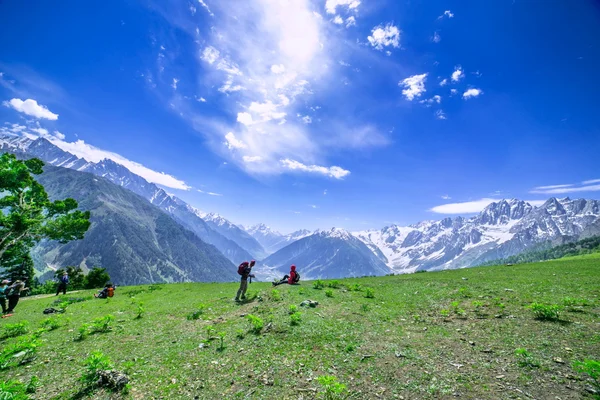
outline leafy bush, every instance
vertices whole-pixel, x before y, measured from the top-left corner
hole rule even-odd
[[[460,307],[460,302],[458,301],[453,301],[451,304],[451,308],[454,313],[461,316],[465,315],[465,310]]]
[[[86,359],[84,363],[85,371],[80,378],[80,381],[86,386],[91,386],[96,383],[99,371],[113,369],[112,363],[108,357],[101,352],[95,351]]]
[[[299,325],[301,321],[301,314],[302,313],[296,312],[290,315],[290,324],[293,325]]]
[[[236,337],[239,339],[244,339],[245,337],[245,331],[243,329],[240,329],[236,330]]]
[[[85,298],[77,297],[62,297],[62,298],[54,300],[51,304],[51,306],[64,306],[66,302],[66,304],[65,309],[68,305],[72,304],[85,301],[89,299]]]
[[[472,293],[466,288],[464,287],[460,287],[458,291],[459,296],[466,298],[468,298],[472,297]]]
[[[24,384],[17,380],[8,380],[6,381],[0,381],[0,400],[29,400],[30,397],[27,394],[27,388]]]
[[[204,313],[207,307],[205,304],[199,304],[196,310],[197,311],[191,312],[193,313],[188,314],[187,319],[190,320],[195,320],[200,319],[200,318]]]
[[[325,286],[325,282],[323,280],[319,279],[313,282],[313,288],[316,289],[320,290],[324,288]]]
[[[289,314],[295,314],[293,313],[297,312],[298,308],[297,306],[292,304],[292,305],[289,306]]]
[[[25,389],[26,393],[31,394],[35,393],[40,386],[41,388],[41,385],[38,377],[34,375],[35,376],[31,376],[30,380],[27,385]]]
[[[220,332],[216,335],[218,335],[220,341],[218,351],[222,351],[225,349],[224,344],[224,339],[226,335],[226,332]]]
[[[448,317],[450,314],[450,310],[446,309],[442,309],[440,312],[440,314],[444,317]]]
[[[515,350],[515,354],[517,357],[517,364],[521,367],[533,368],[537,368],[540,367],[540,363],[531,356],[531,355],[526,349],[522,348],[519,348]]]
[[[215,328],[213,326],[209,325],[205,328],[207,336],[207,340],[212,340],[214,332],[215,332]]]
[[[298,294],[300,295],[304,295],[306,292],[305,288],[303,287],[302,287],[298,290]]]
[[[600,392],[600,361],[587,359],[582,362],[578,361],[573,363],[573,368],[578,372],[587,374],[591,378],[593,386],[597,392]]]
[[[44,330],[51,331],[60,328],[63,324],[62,320],[62,316],[58,315],[56,316],[50,317],[42,321],[42,326]]]
[[[24,364],[33,360],[37,353],[37,349],[40,345],[38,338],[33,335],[25,336],[18,338],[16,342],[11,345],[4,348],[0,354],[0,370],[6,369],[15,364]],[[20,357],[15,357],[18,353]]]
[[[142,318],[144,313],[145,313],[145,309],[143,306],[144,303],[142,302],[134,302],[134,305],[136,305],[136,311],[135,309],[136,315],[135,319],[140,319]]]
[[[281,296],[280,291],[276,289],[272,289],[271,294],[270,296],[273,301],[279,301],[281,300]]]
[[[83,281],[84,288],[89,289],[100,288],[105,286],[110,281],[110,277],[105,268],[95,267],[88,272]]]
[[[375,294],[373,289],[371,288],[365,288],[365,298],[375,298]]]
[[[328,297],[333,297],[333,291],[332,289],[328,289],[325,291],[325,295]]]
[[[322,386],[323,390],[317,394],[319,398],[325,400],[335,400],[342,399],[346,391],[346,386],[338,382],[337,378],[333,376],[321,376],[317,378],[318,383]]]
[[[361,284],[357,283],[348,287],[349,290],[352,291],[362,291],[363,289]]]
[[[74,339],[78,341],[79,341],[83,340],[89,335],[91,326],[90,324],[82,324],[78,329],[78,336]]]
[[[29,333],[29,321],[22,321],[22,322],[11,324],[6,324],[3,328],[3,332],[0,338],[5,339],[20,336]]]
[[[114,321],[115,317],[112,315],[105,315],[107,316],[97,318],[92,321],[91,332],[92,333],[105,333],[111,331],[112,329],[111,323]]]
[[[335,289],[339,288],[340,286],[340,282],[337,280],[333,280],[329,282],[328,283],[328,287]]]
[[[367,304],[361,304],[361,310],[364,312],[368,312],[370,310],[370,306]]]
[[[251,324],[251,332],[255,333],[256,334],[260,334],[264,326],[264,321],[260,318],[252,314],[248,314],[247,317],[248,320]]]
[[[562,307],[558,305],[546,305],[538,303],[533,303],[527,307],[532,310],[536,319],[541,320],[546,320],[553,321],[559,319],[559,313],[562,309]]]

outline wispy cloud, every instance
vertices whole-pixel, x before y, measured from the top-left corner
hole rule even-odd
[[[446,17],[449,18],[453,18],[454,16],[454,14],[449,10],[445,10],[443,14],[438,17],[438,19],[442,19]]]
[[[203,194],[207,194],[207,195],[220,197],[224,195],[222,194],[221,194],[213,192],[208,191],[204,191],[200,189],[197,189],[197,191]]]
[[[448,79],[444,79],[440,82],[440,86],[446,86],[448,83]]]
[[[206,10],[210,16],[214,17],[214,15],[207,4],[202,0],[198,0],[199,4],[206,9]]]
[[[600,179],[593,179],[584,181],[578,184],[559,184],[555,185],[539,186],[532,189],[529,193],[544,194],[561,194],[583,192],[589,192],[600,191]]]
[[[392,46],[390,47],[398,48],[400,44],[400,31],[397,27],[390,23],[386,25],[379,25],[372,29],[371,35],[367,38],[369,42],[372,46],[378,50],[382,50],[386,47]]]
[[[452,73],[451,78],[453,82],[457,82],[461,79],[464,78],[464,72],[461,68],[460,66],[456,67],[455,66],[455,71]]]
[[[356,10],[362,2],[358,0],[327,0],[325,4],[325,9],[328,14],[335,14],[338,7],[346,7],[350,10]]]
[[[442,195],[441,197],[442,199],[447,200],[451,199],[452,198],[448,195]]]
[[[280,161],[283,167],[293,171],[300,171],[319,174],[331,177],[337,179],[341,179],[345,177],[351,173],[349,171],[337,166],[327,167],[315,165],[306,165],[297,161],[289,159],[283,159]]]
[[[405,89],[401,92],[407,100],[412,101],[416,97],[421,97],[422,93],[426,92],[425,86],[425,82],[428,74],[425,73],[420,75],[415,75],[405,79],[399,82],[399,86],[404,86]]]
[[[499,199],[487,198],[484,198],[472,201],[451,203],[441,205],[433,207],[429,211],[440,214],[471,214],[478,213],[485,209],[490,204],[500,201]],[[525,200],[533,206],[538,206],[544,203],[546,200]]]
[[[437,31],[436,31],[432,37],[431,39],[433,41],[431,42],[438,43],[441,41],[441,37]]]
[[[447,119],[446,115],[443,110],[437,110],[435,113],[436,119],[442,120],[446,120]]]
[[[9,101],[4,101],[3,105],[7,107],[12,108],[17,111],[33,117],[40,119],[57,120],[59,115],[51,112],[47,107],[42,105],[38,104],[36,100],[32,99],[20,100],[22,99],[14,98]]]
[[[469,89],[463,93],[463,98],[466,99],[467,99],[480,96],[483,92],[481,89],[473,88],[471,88]]]

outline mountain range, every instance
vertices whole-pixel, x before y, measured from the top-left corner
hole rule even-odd
[[[259,260],[256,273],[265,279],[288,272],[290,264],[296,264],[303,278],[328,278],[348,276],[376,275],[469,267],[514,255],[543,244],[561,244],[600,233],[600,202],[596,200],[551,198],[538,208],[518,199],[500,200],[487,206],[482,212],[470,218],[460,217],[421,222],[408,226],[391,225],[379,230],[369,230],[350,233],[341,229],[311,231],[301,230],[285,235],[261,224],[246,228],[232,223],[221,215],[201,211],[130,171],[120,164],[106,159],[96,163],[87,161],[62,150],[44,138],[32,139],[20,136],[0,135],[0,150],[37,157],[52,165],[90,173],[141,196],[148,203],[164,213],[183,230],[191,232],[201,250],[205,250],[204,244],[214,245],[220,254],[236,264],[253,258]],[[40,268],[60,262],[73,261],[63,254],[57,259],[52,259],[54,253],[63,251],[54,249],[43,257]],[[138,273],[146,267],[147,262],[122,266]],[[201,279],[189,269],[175,279]],[[76,197],[77,187],[69,185],[74,194],[62,192],[65,196]],[[162,282],[171,279],[157,275],[151,278]],[[127,245],[134,247],[130,237]],[[134,273],[124,272],[127,276],[133,277]],[[124,220],[125,225],[134,221]]]

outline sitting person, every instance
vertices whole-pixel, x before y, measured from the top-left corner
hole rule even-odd
[[[296,284],[300,281],[300,277],[299,273],[297,273],[295,264],[290,267],[290,271],[289,275],[285,275],[281,280],[277,282],[273,282],[273,286],[278,286],[278,285],[287,283],[288,284]]]
[[[109,297],[113,297],[114,295],[114,289],[113,284],[110,283],[106,284],[104,288],[96,294],[94,294],[94,297],[102,299]]]

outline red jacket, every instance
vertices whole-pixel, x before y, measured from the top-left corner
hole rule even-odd
[[[288,280],[288,284],[292,284],[295,282],[296,274],[296,267],[293,265],[292,264]]]

